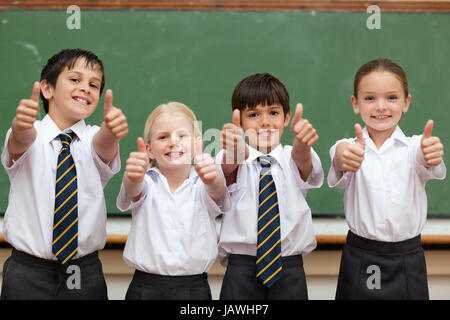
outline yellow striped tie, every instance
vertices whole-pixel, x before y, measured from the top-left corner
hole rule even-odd
[[[70,151],[70,146],[75,134],[71,132],[69,133],[63,133],[59,135],[62,144],[62,148],[59,154],[56,175],[55,200],[54,212],[53,235],[52,251],[57,257],[62,264],[66,263],[76,255],[78,248],[78,216],[77,187],[77,176],[76,167]]]
[[[260,156],[258,159],[261,165],[261,169],[259,183],[259,198],[258,221],[257,250],[257,263],[256,261],[257,276],[263,283],[267,287],[271,287],[275,282],[281,278],[282,274],[281,252],[280,219],[276,188],[271,173],[272,158],[269,156]]]

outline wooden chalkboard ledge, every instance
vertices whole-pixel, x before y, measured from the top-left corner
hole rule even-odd
[[[413,0],[382,0],[378,1],[356,0],[320,0],[316,1],[306,0],[215,0],[194,0],[190,1],[182,0],[155,0],[151,1],[125,0],[118,0],[114,1],[104,0],[80,0],[75,3],[81,10],[228,10],[259,11],[284,10],[295,11],[366,11],[368,6],[372,4],[378,5],[383,12],[450,12],[450,1],[446,0],[433,0],[429,1]],[[2,0],[0,3],[0,9],[27,9],[50,10],[64,10],[74,4],[74,0]]]
[[[346,235],[316,235],[317,244],[319,249],[341,249],[344,244],[346,240]],[[450,235],[422,235],[422,243],[425,249],[450,249]],[[119,248],[124,246],[127,239],[127,235],[119,234],[108,234],[107,237],[107,247]],[[2,234],[0,234],[0,243],[4,246],[8,246]]]

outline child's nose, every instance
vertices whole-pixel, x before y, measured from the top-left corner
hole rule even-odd
[[[170,143],[171,145],[175,145],[178,144],[180,140],[177,134],[172,134],[170,137]]]
[[[378,111],[382,111],[386,110],[386,102],[384,100],[380,99],[379,99],[377,104],[376,105],[376,110]]]
[[[82,82],[81,81],[80,86],[81,91],[86,92],[90,92],[90,88],[89,83]]]
[[[260,118],[261,120],[261,124],[260,122],[261,127],[269,127],[270,125],[269,116],[266,114],[262,114]]]

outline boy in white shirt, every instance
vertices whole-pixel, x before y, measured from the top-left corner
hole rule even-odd
[[[411,101],[406,75],[403,69],[395,63],[385,58],[378,58],[363,65],[355,75],[354,93],[351,98],[355,114],[360,114],[366,126],[363,130],[359,124],[355,125],[356,138],[339,140],[330,150],[332,164],[328,176],[329,187],[345,188],[344,201],[344,208],[349,230],[342,256],[336,295],[336,299],[428,299],[427,277],[424,253],[421,243],[420,234],[426,221],[427,211],[427,199],[424,184],[430,179],[445,179],[446,168],[443,162],[443,146],[438,137],[431,136],[434,123],[431,119],[426,124],[423,135],[407,137],[397,125],[403,114],[407,112]]]
[[[232,209],[224,215],[220,232],[219,255],[222,264],[227,267],[221,290],[220,299],[308,299],[307,288],[303,267],[302,256],[312,251],[316,245],[310,209],[306,201],[306,193],[311,188],[319,188],[323,181],[323,172],[319,158],[311,146],[319,139],[315,130],[308,120],[302,118],[303,106],[298,103],[291,125],[291,129],[295,136],[292,146],[281,146],[280,141],[284,128],[288,126],[291,117],[288,92],[282,83],[270,74],[265,73],[252,75],[243,79],[235,88],[232,99],[233,116],[232,123],[224,125],[222,131],[223,150],[219,152],[216,158],[220,162],[233,202]],[[248,145],[244,142],[243,132],[248,140]]]
[[[65,49],[50,58],[41,73],[41,82],[35,82],[31,98],[20,100],[11,128],[7,133],[2,158],[2,163],[9,176],[11,185],[8,206],[4,216],[3,230],[5,239],[13,248],[11,257],[6,260],[3,268],[2,299],[107,299],[107,290],[98,253],[106,243],[106,207],[102,189],[111,177],[120,170],[119,140],[128,133],[127,121],[121,110],[112,105],[112,91],[108,90],[105,97],[104,120],[101,127],[86,125],[84,119],[91,115],[96,108],[104,85],[104,74],[102,61],[92,52],[79,49]],[[39,113],[39,93],[43,102],[46,115],[42,120],[36,120]],[[77,285],[67,284],[67,279],[74,271],[78,273]]]

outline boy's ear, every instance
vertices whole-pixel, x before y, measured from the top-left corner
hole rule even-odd
[[[45,99],[49,100],[53,97],[53,93],[54,89],[50,83],[45,79],[43,80],[42,80],[40,84],[42,95],[43,95]]]
[[[203,141],[201,136],[199,136],[195,139],[194,146],[194,155],[197,155],[202,153],[203,151]]]
[[[292,114],[290,110],[289,110],[285,116],[284,125],[284,127],[287,127],[289,124]]]
[[[353,109],[355,114],[359,114],[360,112],[357,102],[357,98],[353,95],[351,97],[351,102],[353,106]]]

